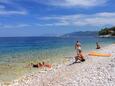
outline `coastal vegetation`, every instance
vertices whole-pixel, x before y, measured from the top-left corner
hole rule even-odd
[[[107,27],[102,29],[98,32],[99,36],[106,36],[110,37],[115,36],[115,26],[113,27],[107,28]]]

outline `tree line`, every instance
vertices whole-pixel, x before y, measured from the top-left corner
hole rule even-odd
[[[107,27],[102,29],[97,33],[100,35],[108,35],[115,36],[115,26],[113,27],[107,28]]]

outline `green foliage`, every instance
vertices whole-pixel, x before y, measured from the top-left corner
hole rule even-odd
[[[115,26],[113,27],[111,27],[110,30],[115,31]]]
[[[99,35],[105,35],[109,34],[109,32],[108,28],[106,28],[102,29],[100,32],[99,30]]]
[[[112,34],[112,36],[115,36],[115,30]]]
[[[114,27],[101,29],[102,30],[97,33],[100,35],[108,35],[115,36],[115,25]]]

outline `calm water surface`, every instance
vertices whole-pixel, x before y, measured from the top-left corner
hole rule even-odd
[[[105,46],[111,44],[111,43],[115,43],[115,38],[101,38],[85,36],[79,36],[81,37],[71,38],[53,37],[1,37],[0,40],[0,81],[10,81],[15,79],[27,73],[29,73],[33,71],[38,71],[37,69],[27,68],[26,65],[31,63],[35,63],[39,62],[44,61],[51,63],[58,63],[62,62],[65,57],[68,57],[74,55],[74,46],[77,40],[78,40],[81,42],[83,51],[86,52],[90,51],[95,49],[95,43],[98,41],[101,46]]]

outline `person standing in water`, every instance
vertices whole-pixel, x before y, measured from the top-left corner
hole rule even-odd
[[[101,48],[99,44],[98,43],[97,41],[96,44],[96,49],[100,49]]]
[[[76,44],[75,43],[75,48],[77,55],[75,56],[75,60],[78,61],[79,60],[83,62],[84,61],[85,61],[84,57],[81,50],[81,44],[78,40]]]
[[[75,43],[75,48],[77,55],[79,55],[79,51],[81,51],[81,44],[78,40],[76,44]]]

